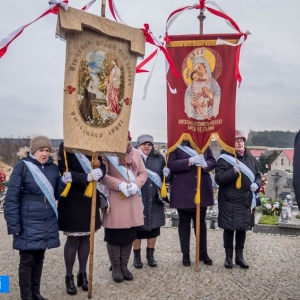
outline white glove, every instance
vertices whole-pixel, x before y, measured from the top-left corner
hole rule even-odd
[[[128,189],[128,191],[130,195],[134,195],[138,192],[139,188],[138,187],[135,183],[130,183],[130,185]]]
[[[91,170],[91,173],[89,173],[87,179],[89,182],[94,180],[97,181],[103,176],[103,173],[101,169],[100,168],[96,168],[96,169]],[[92,172],[92,177],[91,175]]]
[[[234,169],[238,172],[242,171],[241,170],[241,166],[238,164],[237,163],[234,167]]]
[[[166,167],[164,167],[163,170],[163,175],[166,177],[168,177],[170,173],[170,169]]]
[[[126,196],[124,197],[129,197],[130,195],[127,188],[127,184],[125,182],[121,182],[118,187],[119,191],[120,191]]]
[[[70,172],[66,172],[61,178],[64,184],[65,183],[66,184],[68,182],[72,182],[72,176]]]
[[[196,163],[196,166],[199,166],[203,168],[207,168],[207,163],[205,159],[204,158],[203,156],[201,159],[201,163]]]
[[[257,191],[259,187],[258,186],[256,183],[252,183],[250,187],[251,191],[253,192]]]
[[[189,158],[189,162],[193,164],[193,165],[196,164],[200,164],[202,163],[204,158],[202,154],[198,155],[197,155]]]

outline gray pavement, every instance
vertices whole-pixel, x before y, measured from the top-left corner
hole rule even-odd
[[[181,263],[181,255],[176,227],[162,228],[156,247],[155,257],[159,264],[155,269],[147,265],[145,255],[145,240],[142,244],[142,258],[144,265],[142,269],[135,269],[132,265],[132,255],[130,259],[130,268],[134,276],[134,280],[130,282],[115,283],[112,279],[111,274],[108,270],[109,262],[103,237],[103,228],[95,236],[94,273],[92,299],[166,299],[170,300],[182,299],[300,299],[300,237],[253,233],[247,233],[245,252],[245,258],[251,267],[247,271],[235,265],[232,270],[224,269],[224,251],[222,243],[222,230],[208,230],[208,246],[209,254],[213,261],[213,266],[207,266],[200,262],[200,272],[194,272],[194,258],[191,267],[184,267]],[[74,296],[68,296],[65,290],[64,279],[65,272],[63,256],[63,246],[66,238],[61,234],[61,246],[55,249],[47,250],[44,266],[41,291],[43,295],[49,299],[57,299],[61,300],[68,299],[88,299],[87,293],[78,288],[78,293]],[[10,275],[11,282],[9,294],[0,294],[0,299],[8,299],[15,300],[19,299],[18,275],[18,266],[19,260],[18,251],[12,249],[12,237],[7,235],[5,220],[1,212],[0,217],[0,275]],[[195,248],[195,240],[192,234],[191,243],[191,256],[193,259]],[[73,271],[77,274],[78,266],[77,261]]]

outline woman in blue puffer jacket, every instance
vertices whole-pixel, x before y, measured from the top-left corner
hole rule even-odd
[[[55,199],[58,199],[59,192],[63,190],[66,180],[66,175],[61,179],[58,168],[50,155],[52,145],[50,139],[44,136],[36,136],[30,140],[30,154],[27,147],[18,153],[19,157],[25,154],[26,157],[16,164],[11,175],[5,201],[5,213],[8,231],[8,234],[13,234],[13,248],[20,251],[19,278],[20,293],[22,299],[36,299],[41,300],[45,299],[40,293],[40,286],[44,257],[46,249],[54,248],[60,246],[56,206]]]

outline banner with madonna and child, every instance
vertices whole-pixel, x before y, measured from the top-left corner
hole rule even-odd
[[[181,74],[181,79],[176,78],[170,71],[167,75],[167,80],[170,86],[177,89],[177,93],[173,93],[172,89],[167,89],[167,100],[168,152],[174,151],[179,144],[184,140],[189,140],[194,149],[199,153],[203,153],[208,146],[212,138],[216,139],[222,148],[234,154],[235,113],[237,80],[236,73],[238,61],[237,51],[239,51],[239,47],[233,47],[232,44],[237,44],[241,36],[239,32],[238,34],[226,34],[172,35],[168,36],[168,42],[166,46],[171,57],[177,69]]]

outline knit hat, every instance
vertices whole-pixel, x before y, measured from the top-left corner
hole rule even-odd
[[[50,149],[51,151],[52,145],[52,144],[49,138],[45,136],[34,136],[30,141],[30,150],[31,154],[34,154],[38,149],[46,147]]]
[[[235,139],[241,138],[245,141],[243,142],[246,142],[246,138],[245,135],[243,135],[241,131],[237,130],[235,130]]]
[[[140,135],[137,139],[137,146],[140,146],[142,143],[149,142],[153,145],[154,144],[154,140],[152,136],[148,134],[144,134]]]

